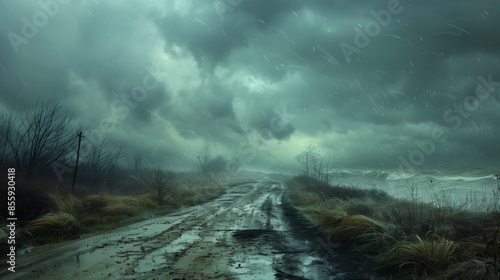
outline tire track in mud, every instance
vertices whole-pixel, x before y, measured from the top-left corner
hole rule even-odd
[[[316,252],[314,242],[316,232],[288,201],[284,184],[280,182],[264,180],[258,183],[246,184],[232,187],[223,195],[217,199],[205,204],[182,209],[174,213],[128,226],[108,233],[56,245],[44,251],[33,252],[19,257],[18,269],[19,273],[7,275],[4,279],[184,279],[364,279],[359,267],[346,266],[347,262],[338,260],[353,258],[341,250],[326,257]]]

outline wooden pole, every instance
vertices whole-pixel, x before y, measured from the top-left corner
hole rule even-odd
[[[78,138],[78,141],[77,154],[75,166],[72,183],[71,190],[72,193],[74,193],[75,189],[75,184],[77,173],[78,166],[79,160],[81,143],[81,139],[84,137],[82,133],[82,131],[81,131],[77,134]]]

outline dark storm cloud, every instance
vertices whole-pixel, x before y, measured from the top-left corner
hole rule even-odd
[[[204,144],[210,142],[215,150],[241,157],[247,166],[268,166],[279,170],[295,169],[294,156],[310,144],[318,146],[321,151],[335,156],[339,166],[354,168],[397,168],[401,157],[407,160],[423,141],[432,140],[432,130],[441,129],[448,139],[443,143],[434,143],[435,149],[416,169],[498,167],[498,160],[490,155],[500,152],[496,132],[500,129],[498,118],[500,72],[498,68],[500,44],[498,33],[500,8],[496,1],[305,1],[301,0],[261,1],[89,1],[62,3],[47,0],[43,3],[59,3],[58,8],[27,42],[14,46],[8,34],[23,36],[23,24],[45,9],[35,2],[0,3],[0,29],[3,35],[0,41],[0,110],[25,108],[33,104],[37,97],[60,97],[74,114],[98,128],[102,120],[115,119],[116,129],[105,135],[121,142],[130,149],[161,150],[184,163],[190,163]],[[147,92],[147,98],[138,102],[132,98],[133,90],[142,85],[146,77],[152,77],[156,86]],[[117,105],[128,107],[125,118],[117,118]],[[250,146],[255,155],[241,151],[242,143]]]

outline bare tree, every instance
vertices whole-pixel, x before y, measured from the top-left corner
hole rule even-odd
[[[311,176],[315,165],[316,165],[319,157],[320,156],[315,147],[311,145],[309,145],[306,150],[299,154],[295,157],[298,162],[304,167],[305,172],[305,176],[307,177]]]
[[[329,156],[320,156],[322,157],[317,157],[313,158],[312,167],[313,172],[314,170],[314,175],[318,181],[324,183],[328,184],[329,182],[329,175],[330,173],[333,169],[334,163],[333,159]]]
[[[0,113],[0,165],[1,167],[3,162],[6,157],[7,157],[8,153],[7,139],[7,135],[11,128],[11,119],[7,117],[6,113],[2,113],[1,115]]]
[[[96,186],[100,184],[104,184],[106,180],[113,170],[117,163],[120,158],[122,150],[121,147],[115,148],[109,148],[110,139],[107,139],[98,144],[93,146],[85,160],[85,162],[82,166],[82,173],[84,173],[89,182],[92,186]]]
[[[62,107],[59,101],[55,99],[51,99],[46,101],[37,101],[33,109],[23,113],[18,114],[12,113],[9,117],[8,125],[10,129],[7,129],[6,138],[7,145],[10,150],[11,155],[17,166],[28,178],[35,174],[48,169],[51,164],[64,157],[67,152],[66,148],[73,145],[77,139],[74,137],[75,129],[69,122],[69,118],[67,114],[62,112]]]
[[[167,170],[163,170],[158,167],[154,172],[152,181],[150,185],[151,190],[158,204],[161,205],[172,198],[174,194],[174,190],[176,186],[174,182],[175,172]]]
[[[108,189],[110,193],[113,193],[116,185],[120,182],[122,182],[121,178],[122,179],[125,178],[124,169],[123,171],[122,165],[118,163],[118,161],[112,164],[110,168],[109,174],[105,180],[105,184]]]
[[[145,162],[144,154],[140,151],[138,150],[132,154],[132,160],[134,172],[139,172],[144,166],[144,160]]]
[[[212,158],[212,154],[210,148],[211,147],[207,144],[205,144],[202,149],[200,153],[200,156],[197,157],[198,159],[203,173],[206,174],[208,173],[207,168],[206,168],[208,164]]]

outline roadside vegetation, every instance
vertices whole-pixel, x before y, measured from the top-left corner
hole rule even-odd
[[[16,191],[18,223],[19,228],[16,241],[18,248],[30,245],[37,245],[62,241],[77,238],[82,235],[102,232],[167,213],[182,207],[205,203],[219,196],[227,190],[231,185],[251,181],[247,174],[242,173],[231,177],[226,182],[217,182],[212,178],[199,172],[177,172],[154,170],[155,176],[142,187],[136,182],[120,183],[120,188],[112,193],[106,190],[80,185],[78,193],[70,193],[69,186],[60,186],[56,189],[53,185],[18,178]],[[2,249],[7,248],[6,236],[3,230],[0,234]]]
[[[200,152],[202,161],[198,162],[194,157],[192,171],[173,171],[180,170],[179,164],[165,156],[161,156],[161,163],[151,163],[149,157],[139,149],[135,151],[125,150],[110,139],[92,140],[85,137],[92,130],[83,125],[70,121],[71,117],[64,112],[62,104],[57,100],[39,100],[33,108],[18,113],[0,112],[0,169],[15,168],[15,216],[17,220],[16,248],[62,241],[77,238],[83,235],[101,232],[166,213],[182,207],[204,203],[218,197],[234,184],[252,181],[248,172],[239,172],[239,162],[222,155],[213,155],[209,147],[205,147]],[[8,248],[5,224],[0,224],[0,248],[4,251]],[[7,195],[1,195],[0,200],[3,205],[7,205]],[[0,184],[7,187],[7,176],[0,178]],[[0,215],[3,221],[7,221],[7,211],[2,211]]]
[[[373,189],[367,190],[341,186],[333,186],[310,177],[299,176],[287,181],[290,197],[297,207],[322,231],[337,242],[352,245],[353,249],[361,251],[371,257],[377,265],[374,269],[382,276],[389,276],[394,279],[500,279],[500,244],[500,215],[497,211],[481,212],[462,210],[449,207],[436,207],[431,204],[422,202],[418,197],[408,200],[394,198],[382,191]],[[492,199],[491,203],[496,203],[496,199]]]
[[[80,192],[74,194],[66,189],[70,188],[55,189],[52,185],[19,179],[17,196],[18,200],[20,221],[17,242],[27,244],[42,244],[76,238],[83,234],[110,230],[114,228],[163,214],[182,207],[204,203],[217,197],[225,191],[230,183],[242,182],[248,179],[244,176],[236,176],[224,185],[215,183],[213,179],[199,173],[176,173],[169,171],[154,170],[156,175],[141,188],[134,184],[122,185],[119,194],[79,185]]]
[[[289,196],[297,207],[325,234],[336,242],[350,246],[373,259],[375,264],[374,271],[383,278],[398,279],[500,279],[500,214],[498,210],[499,195],[495,191],[489,199],[483,199],[483,207],[486,211],[471,210],[440,203],[424,203],[418,195],[418,186],[409,184],[410,199],[406,200],[392,197],[384,191],[373,189],[362,189],[344,186],[333,186],[329,184],[328,175],[331,168],[331,161],[325,160],[314,147],[310,146],[295,158],[304,166],[304,174],[287,181]]]

